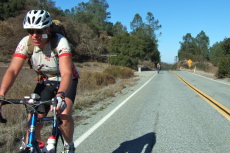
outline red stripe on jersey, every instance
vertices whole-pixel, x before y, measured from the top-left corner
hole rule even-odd
[[[27,59],[27,56],[24,54],[20,53],[16,53],[15,52],[14,57],[19,57],[25,59]]]
[[[72,54],[70,53],[64,53],[60,55],[59,54],[59,58],[63,56],[72,56]]]

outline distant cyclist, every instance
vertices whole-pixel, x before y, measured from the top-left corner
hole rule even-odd
[[[161,68],[161,67],[160,63],[157,64],[157,69],[159,75],[159,72]]]

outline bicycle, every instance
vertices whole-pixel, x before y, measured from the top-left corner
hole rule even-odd
[[[20,147],[21,153],[44,153],[43,151],[46,144],[42,141],[37,141],[35,137],[35,132],[36,124],[39,123],[49,122],[53,122],[52,129],[52,134],[53,138],[56,138],[54,144],[54,150],[46,152],[45,153],[55,153],[60,152],[65,149],[64,148],[64,139],[61,130],[59,129],[59,125],[63,124],[59,117],[58,118],[56,114],[56,110],[57,102],[54,100],[42,101],[36,100],[40,98],[37,94],[31,94],[31,96],[25,96],[24,99],[7,99],[9,100],[0,99],[2,105],[9,104],[21,104],[26,105],[31,108],[31,116],[28,127],[29,131],[28,142],[26,143],[22,141],[22,146]],[[34,107],[36,107],[42,104],[52,104],[53,106],[53,116],[50,117],[38,118],[38,114]],[[0,121],[1,123],[5,123],[8,121],[5,119],[3,119],[1,113],[0,114]]]
[[[158,75],[160,71],[160,67],[157,68],[158,73]]]
[[[158,63],[156,66],[158,73],[158,75],[161,69],[161,65]]]

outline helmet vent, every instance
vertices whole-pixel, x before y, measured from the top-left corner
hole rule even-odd
[[[48,20],[47,22],[45,22],[41,25],[46,25],[50,22]]]
[[[31,23],[30,18],[28,16],[28,21],[30,25]]]
[[[35,19],[35,17],[32,17],[32,23],[34,23]]]
[[[41,17],[39,17],[36,22],[36,24],[39,24],[41,20]]]

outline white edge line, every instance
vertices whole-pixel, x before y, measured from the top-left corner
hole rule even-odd
[[[192,72],[188,72],[191,73],[194,75],[196,75],[210,80],[220,83],[227,85],[230,85],[229,83],[225,83],[214,79],[210,78],[200,75],[196,74]]]
[[[76,148],[78,146],[91,134],[100,126],[110,117],[122,106],[133,96],[139,91],[146,85],[154,78],[156,74],[151,78],[143,85],[137,90],[127,98],[115,108],[105,116],[98,122],[92,127],[82,135],[76,140],[74,142]]]

